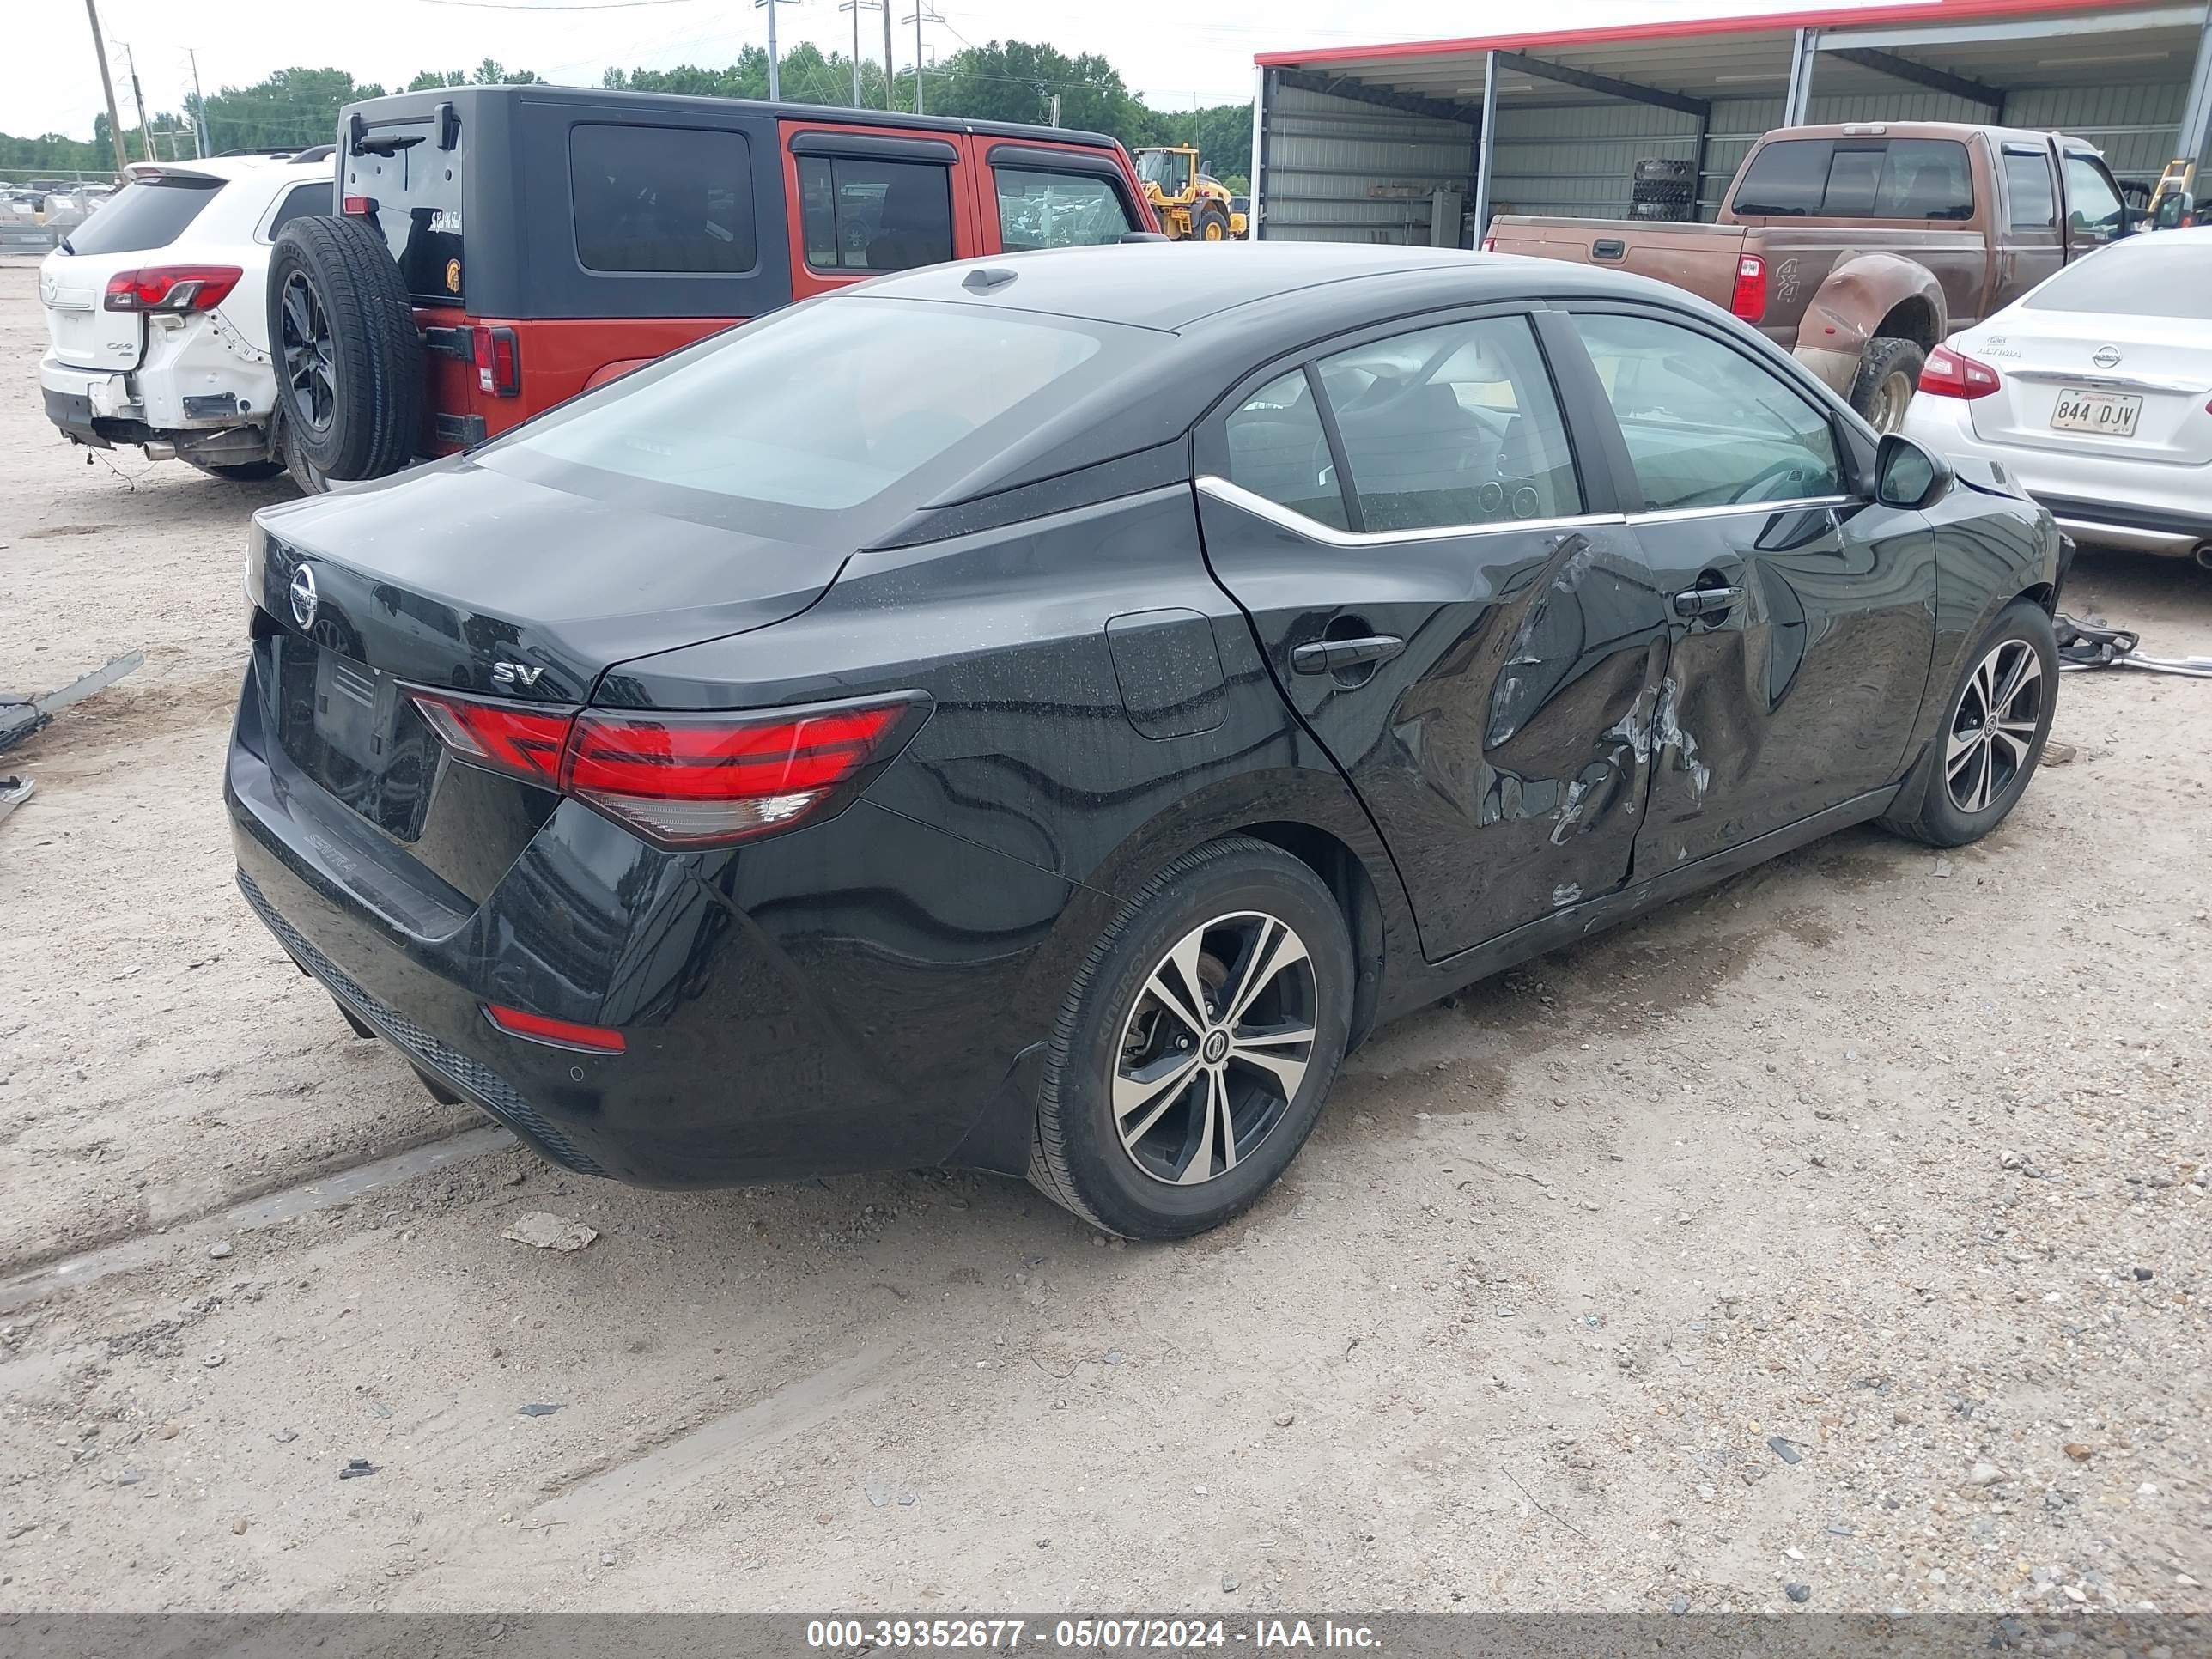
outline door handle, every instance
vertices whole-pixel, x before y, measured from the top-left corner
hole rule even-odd
[[[1405,641],[1398,636],[1376,635],[1355,638],[1318,641],[1295,647],[1291,653],[1292,666],[1297,672],[1315,674],[1334,672],[1348,667],[1385,661],[1395,657],[1405,649]]]
[[[1742,601],[1743,589],[1736,585],[1694,588],[1677,593],[1672,601],[1677,616],[1688,618],[1717,615],[1731,610]]]

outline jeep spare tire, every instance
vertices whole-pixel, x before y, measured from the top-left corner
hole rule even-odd
[[[367,218],[316,216],[295,219],[277,237],[271,252],[267,291],[268,331],[282,418],[297,459],[329,479],[366,479],[397,471],[416,459],[424,396],[422,347],[408,291],[377,228]]]

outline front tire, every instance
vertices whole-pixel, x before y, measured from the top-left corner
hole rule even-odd
[[[1029,1176],[1048,1196],[1104,1231],[1139,1238],[1182,1238],[1216,1226],[1247,1208],[1289,1165],[1313,1127],[1345,1054],[1355,969],[1344,917],[1330,891],[1307,866],[1266,842],[1239,836],[1209,843],[1170,863],[1118,912],[1079,968],[1048,1048]]]
[[[2037,603],[2021,598],[2007,605],[1966,658],[1966,667],[1947,706],[1946,714],[1905,793],[1917,800],[1909,817],[1883,818],[1883,825],[1903,836],[1937,847],[1954,847],[1978,841],[1996,827],[2015,805],[2039,761],[2055,712],[2058,659],[2051,619]]]

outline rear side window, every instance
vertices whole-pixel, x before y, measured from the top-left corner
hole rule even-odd
[[[1112,243],[1133,228],[1119,192],[1107,181],[1097,177],[1000,167],[994,173],[1002,247],[1008,252]]]
[[[742,274],[757,264],[749,150],[744,135],[734,131],[608,125],[578,125],[570,133],[571,187],[577,258],[588,270],[607,272]]]
[[[1310,519],[1340,530],[1350,527],[1325,433],[1304,370],[1286,374],[1251,394],[1226,420],[1225,433],[1231,483]]]
[[[2045,153],[2008,149],[2002,157],[2008,198],[2008,228],[2016,230],[2054,230],[2057,221],[2056,202],[2049,159]]]
[[[1339,353],[1319,364],[1365,531],[1380,532],[1492,525],[1576,514],[1582,507],[1563,425],[1540,356],[1526,320],[1516,317],[1485,319],[1397,336]]]
[[[296,185],[288,192],[270,225],[267,234],[271,240],[295,219],[309,216],[331,216],[337,215],[336,185],[331,181],[318,181]]]
[[[204,176],[174,175],[133,182],[117,192],[99,211],[66,235],[69,251],[83,255],[137,252],[167,246],[188,228],[222,188],[225,181]]]
[[[949,167],[939,164],[853,157],[803,156],[798,161],[802,200],[802,225],[808,266],[823,270],[889,271],[951,261],[953,252]]]
[[[2172,239],[2161,235],[2136,235],[2064,268],[2021,302],[2027,308],[2051,312],[2100,313],[2212,322],[2212,245],[2198,238]]]
[[[1891,141],[1875,208],[1876,217],[1962,221],[1972,218],[1974,207],[1971,171],[1966,146],[1950,140],[1900,139]]]

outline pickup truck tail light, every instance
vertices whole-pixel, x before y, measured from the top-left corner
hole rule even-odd
[[[1497,251],[1497,239],[1494,234],[1484,237],[1481,243],[1481,251],[1487,252],[1493,252]]]
[[[1762,318],[1766,308],[1768,287],[1765,259],[1760,255],[1745,254],[1740,257],[1731,297],[1730,310],[1739,319],[1755,323]]]
[[[1941,345],[1929,353],[1918,382],[1919,392],[1971,400],[1995,394],[2002,386],[2002,378],[1996,368]]]
[[[427,724],[457,759],[562,792],[628,825],[657,845],[685,849],[726,845],[829,816],[855,796],[899,751],[927,715],[928,700],[917,694],[807,710],[661,714],[594,709],[550,708],[416,690],[408,694]]]
[[[106,283],[103,303],[105,310],[116,312],[187,313],[210,311],[229,295],[244,275],[240,267],[209,265],[182,265],[144,268],[118,272]]]

